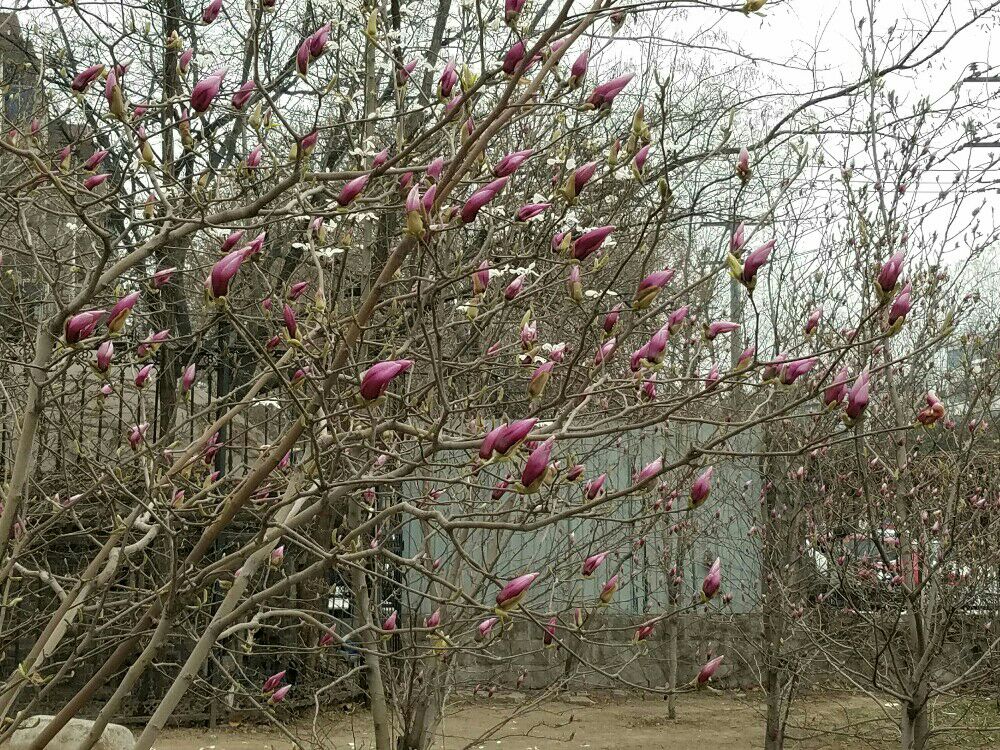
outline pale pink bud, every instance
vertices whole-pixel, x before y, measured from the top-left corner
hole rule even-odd
[[[606,552],[601,552],[586,558],[583,565],[581,572],[583,576],[588,577],[592,575],[603,563],[610,553]]]
[[[181,385],[182,393],[187,393],[192,387],[196,379],[196,364],[193,362],[187,365],[182,374]]]
[[[96,354],[96,367],[101,372],[107,372],[111,364],[114,352],[114,347],[113,343],[110,339],[103,342],[98,348]]]
[[[690,507],[698,507],[708,498],[711,490],[711,479],[714,471],[714,467],[708,467],[693,483],[690,490]]]
[[[718,656],[706,663],[699,672],[696,679],[697,684],[701,686],[707,683],[715,673],[725,657],[721,656]]]

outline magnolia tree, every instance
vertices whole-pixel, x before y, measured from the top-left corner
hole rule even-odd
[[[36,27],[20,37],[19,89],[38,92],[15,116],[3,141],[4,393],[9,432],[0,538],[4,638],[25,644],[0,689],[1,739],[45,706],[56,714],[32,745],[41,749],[78,713],[96,717],[89,744],[140,695],[151,706],[135,747],[148,749],[184,701],[203,701],[259,716],[321,744],[320,724],[292,730],[291,709],[321,709],[355,684],[366,694],[376,748],[428,748],[455,686],[478,668],[485,693],[520,683],[526,659],[542,653],[548,695],[587,674],[672,697],[706,685],[735,656],[711,649],[699,670],[679,672],[676,647],[679,614],[727,607],[727,570],[711,560],[689,586],[692,550],[727,518],[751,516],[760,534],[729,541],[762,561],[766,686],[779,716],[786,687],[787,567],[810,525],[783,512],[772,481],[763,485],[764,518],[739,503],[735,481],[719,482],[727,467],[754,467],[765,482],[792,457],[849,443],[862,453],[911,427],[901,389],[889,427],[870,427],[870,400],[888,397],[894,372],[946,336],[942,318],[927,316],[932,333],[903,337],[918,285],[881,198],[881,231],[852,203],[842,217],[867,235],[856,255],[840,247],[815,295],[844,289],[843,333],[781,293],[782,279],[799,276],[795,184],[816,160],[813,142],[831,100],[853,108],[864,86],[940,53],[917,46],[844,86],[784,100],[780,112],[704,78],[707,62],[678,63],[675,75],[655,75],[623,33],[696,14],[678,3],[617,9],[608,3],[439,7],[431,19],[410,5],[186,7],[171,0],[119,12],[86,3],[24,14]],[[666,680],[634,679],[656,631],[669,631],[673,656]],[[756,23],[764,0],[697,9],[723,24]],[[613,618],[622,590],[645,586],[635,623]],[[739,113],[753,111],[770,121],[765,132],[737,140]],[[871,486],[860,505],[881,519]],[[931,694],[906,698],[919,714]],[[798,442],[788,424],[809,424]]]
[[[989,425],[996,407],[996,311],[990,304],[996,274],[981,263],[996,243],[996,229],[980,221],[979,168],[964,156],[970,133],[952,127],[955,111],[979,112],[988,103],[956,88],[941,100],[905,96],[874,79],[851,95],[850,118],[864,123],[847,137],[821,138],[825,159],[806,170],[776,214],[785,217],[788,238],[819,236],[808,251],[771,264],[766,310],[756,294],[754,310],[762,310],[774,362],[805,358],[828,367],[818,401],[769,418],[760,432],[759,485],[744,490],[744,516],[759,518],[748,535],[760,542],[762,628],[751,656],[767,694],[766,747],[782,747],[795,691],[818,674],[848,681],[894,715],[903,747],[925,748],[933,733],[980,732],[984,727],[966,711],[961,721],[930,722],[932,707],[949,697],[984,689],[996,682],[995,640],[989,633],[998,604],[992,550],[995,484],[981,472],[996,452]],[[844,431],[831,436],[825,424],[829,412],[843,410]],[[851,280],[849,269],[871,269],[862,286]],[[788,366],[767,373],[778,380],[788,379]]]

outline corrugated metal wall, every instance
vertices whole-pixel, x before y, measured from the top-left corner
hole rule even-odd
[[[660,613],[668,606],[668,582],[678,535],[671,527],[687,519],[693,528],[679,532],[686,551],[679,603],[692,603],[708,566],[717,555],[723,561],[724,590],[733,594],[732,609],[749,612],[758,599],[758,543],[747,535],[751,526],[757,523],[759,483],[750,461],[716,461],[711,499],[696,511],[686,511],[692,468],[683,468],[660,477],[666,492],[652,490],[609,501],[599,509],[530,531],[467,529],[449,538],[432,523],[405,522],[402,532],[404,554],[412,557],[425,549],[432,559],[442,559],[441,574],[456,576],[472,599],[492,608],[497,586],[492,582],[484,585],[485,571],[492,572],[499,583],[532,570],[546,574],[540,586],[532,588],[533,607],[562,611],[569,607],[594,605],[608,576],[619,571],[619,587],[611,607],[628,614]],[[657,432],[614,439],[558,441],[552,455],[564,469],[578,462],[588,466],[584,479],[576,485],[561,482],[534,495],[506,494],[499,502],[491,499],[491,486],[509,472],[516,477],[524,466],[524,452],[511,463],[485,467],[476,477],[477,486],[454,482],[457,477],[467,476],[471,454],[442,454],[429,472],[401,487],[402,494],[438,511],[451,520],[501,520],[518,525],[531,522],[580,502],[585,481],[607,472],[606,488],[613,493],[629,486],[638,470],[662,454],[668,463],[678,455],[677,444],[690,445],[676,435]],[[427,612],[432,606],[422,596],[420,576],[404,578],[403,610]],[[589,579],[580,575],[580,565],[589,554],[611,551],[603,567]],[[675,488],[680,493],[672,512],[654,508],[655,502]],[[429,498],[431,490],[444,491],[436,501]]]

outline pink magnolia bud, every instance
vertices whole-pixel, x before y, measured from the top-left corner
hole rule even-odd
[[[718,656],[706,663],[699,672],[696,679],[696,682],[699,687],[707,683],[715,673],[725,657],[721,656]]]
[[[494,176],[498,178],[510,176],[534,153],[532,149],[521,150],[506,155],[494,166],[493,171]]]
[[[574,482],[583,476],[586,469],[585,465],[581,464],[576,464],[569,469],[566,475],[566,480],[569,482]]]
[[[335,641],[335,634],[331,631],[325,631],[319,640],[319,646],[323,647],[327,646],[331,644]]]
[[[706,340],[711,341],[721,334],[725,334],[739,329],[740,324],[728,321],[714,321],[705,327],[704,333]]]
[[[396,85],[400,87],[405,85],[416,68],[419,61],[414,60],[406,63],[396,71]]]
[[[104,72],[105,68],[104,64],[96,64],[88,67],[75,76],[71,84],[72,90],[81,93],[85,92],[91,83],[95,80]]]
[[[83,187],[87,190],[91,192],[108,180],[110,176],[109,174],[94,174],[84,180]]]
[[[239,270],[246,257],[242,250],[232,250],[214,265],[210,274],[205,281],[205,287],[209,297],[213,299],[219,299],[224,297],[228,294],[230,282]]]
[[[296,54],[296,69],[300,76],[305,77],[308,73],[308,67],[311,57],[309,39],[307,38],[301,42]]]
[[[433,213],[434,201],[435,203],[437,189],[437,185],[431,185],[426,192],[420,201],[420,208],[422,208],[423,212],[429,216]]]
[[[832,383],[824,391],[823,400],[824,406],[829,407],[839,405],[847,395],[847,382],[849,378],[849,370],[844,366],[836,375]]]
[[[256,86],[254,80],[248,80],[242,84],[239,88],[233,95],[231,99],[232,106],[237,110],[242,110],[244,106],[248,103]]]
[[[83,166],[85,171],[92,172],[97,169],[108,155],[109,151],[105,149],[98,149],[86,160]]]
[[[579,265],[574,264],[570,267],[567,282],[567,292],[569,297],[577,303],[581,303],[584,298],[583,293],[582,276]]]
[[[602,604],[606,605],[610,603],[618,586],[619,574],[616,573],[605,583],[599,595],[599,599]]]
[[[525,464],[521,477],[521,484],[527,494],[537,490],[547,473],[549,461],[554,443],[554,437],[550,437],[533,450]]]
[[[583,564],[581,572],[584,577],[589,577],[601,566],[610,553],[607,552],[601,552],[587,557]]]
[[[633,307],[636,309],[644,309],[650,306],[665,285],[666,286],[674,276],[674,271],[668,268],[650,274],[641,281],[638,287],[633,300]]]
[[[306,155],[310,154],[318,142],[319,132],[318,130],[313,130],[302,138],[299,142],[299,146],[302,154]]]
[[[321,56],[325,50],[331,33],[332,27],[331,23],[327,22],[308,37],[309,51],[311,57],[315,59]]]
[[[533,398],[539,398],[542,394],[551,376],[555,363],[549,361],[542,364],[534,370],[530,379],[528,387],[528,393]]]
[[[787,359],[787,354],[781,353],[770,363],[765,366],[762,372],[761,378],[763,382],[766,382],[777,379],[781,374],[784,364]]]
[[[482,207],[494,199],[499,192],[506,184],[509,178],[507,177],[501,177],[476,191],[469,198],[461,209],[460,216],[463,223],[471,223],[475,219]]]
[[[533,582],[537,579],[540,574],[536,572],[532,572],[520,576],[508,582],[496,596],[496,604],[501,611],[507,611],[511,609],[519,603]]]
[[[294,311],[287,303],[283,307],[283,320],[289,339],[297,339],[297,319]]]
[[[633,74],[628,74],[596,86],[587,101],[587,104],[600,110],[610,110],[613,101],[628,84],[634,76]]]
[[[145,435],[148,429],[149,425],[148,423],[141,423],[132,427],[127,438],[131,448],[134,450],[138,450],[138,446],[144,441]]]
[[[262,252],[264,244],[266,240],[266,233],[262,232],[252,240],[243,248],[243,252],[246,258],[249,258]]]
[[[735,367],[736,371],[740,371],[744,370],[751,365],[756,355],[756,347],[751,346],[747,348],[740,354]]]
[[[505,55],[502,64],[502,71],[509,76],[513,76],[519,66],[525,58],[526,52],[526,46],[523,40],[514,43]],[[532,62],[538,58],[533,58]]]
[[[147,364],[138,371],[134,379],[134,383],[137,388],[141,388],[145,386],[152,372],[154,365],[152,364]]]
[[[178,57],[177,69],[181,76],[183,77],[187,72],[193,59],[194,53],[193,49],[187,48]]]
[[[644,379],[640,391],[643,397],[650,401],[654,401],[656,397],[656,379]]]
[[[504,290],[504,297],[508,300],[512,300],[519,295],[522,290],[526,280],[526,276],[522,274],[515,278]]]
[[[222,9],[223,5],[222,0],[213,0],[203,9],[202,18],[203,24],[210,24],[216,20]]]
[[[187,393],[192,387],[196,379],[196,364],[192,362],[183,370],[181,381],[181,389],[182,393]]]
[[[690,500],[689,505],[693,508],[699,507],[708,498],[711,491],[711,479],[714,471],[714,467],[708,467],[693,483],[690,490]]]
[[[485,293],[488,287],[490,278],[490,265],[488,260],[483,260],[479,266],[476,272],[473,273],[472,280],[472,290],[474,295],[479,295]]]
[[[510,483],[510,479],[500,480],[494,487],[491,493],[492,500],[497,501],[501,500],[504,495],[508,491]]]
[[[278,688],[286,675],[286,669],[272,675],[263,683],[262,692],[267,693],[271,692]]]
[[[224,68],[214,72],[207,77],[196,83],[192,91],[190,102],[192,108],[195,112],[202,113],[208,110],[214,100],[218,95],[225,75],[227,70]]]
[[[928,427],[933,425],[945,416],[945,407],[934,391],[930,390],[926,394],[925,398],[927,406],[917,414],[917,421],[921,424]]]
[[[285,553],[284,545],[280,545],[271,550],[269,561],[272,566],[279,567],[283,564]]]
[[[648,464],[634,476],[634,484],[638,487],[647,486],[649,483],[663,472],[663,458],[659,457]]]
[[[369,173],[356,178],[346,183],[336,198],[337,203],[342,207],[348,206],[365,190],[370,178]]]
[[[847,404],[845,410],[846,420],[850,425],[862,418],[865,411],[869,403],[869,384],[870,376],[867,368],[865,368],[848,391],[846,395]]]
[[[888,324],[892,333],[898,331],[904,321],[905,317],[912,308],[911,296],[912,292],[912,287],[910,283],[906,283],[903,287],[900,293],[893,302],[890,308],[888,319]]]
[[[607,479],[607,473],[603,473],[589,482],[587,484],[584,489],[585,498],[589,501],[595,500],[602,494],[604,485]]]
[[[750,155],[747,148],[743,147],[740,151],[737,160],[735,169],[740,180],[744,182],[748,180],[751,175],[751,171],[749,163]]]
[[[532,346],[537,340],[537,324],[533,321],[523,324],[520,333],[520,339],[522,346],[525,350],[530,350]]]
[[[323,217],[317,216],[312,219],[309,226],[309,234],[311,239],[318,242],[322,242],[325,240],[326,232]]]
[[[553,616],[548,622],[546,626],[543,629],[543,646],[548,647],[552,646],[554,644],[556,632],[556,627],[558,624],[558,617]]]
[[[623,309],[623,304],[619,303],[609,312],[605,316],[602,322],[602,326],[604,331],[609,334],[613,332],[617,325],[619,320],[621,310]]]
[[[525,222],[540,215],[546,211],[552,205],[549,203],[529,203],[520,207],[516,213],[515,220],[519,222]]]
[[[730,256],[731,274],[751,292],[756,286],[756,276],[759,269],[768,262],[770,253],[776,245],[776,240],[772,239],[749,254],[741,268],[733,256]],[[738,267],[739,273],[735,272]]]
[[[595,354],[594,363],[595,366],[601,365],[611,356],[615,349],[617,344],[616,338],[612,336],[602,343]]]
[[[141,292],[136,291],[128,294],[120,300],[113,306],[108,315],[108,328],[110,332],[116,333],[122,330],[128,317],[141,295]]]
[[[79,313],[68,318],[64,327],[66,343],[72,345],[90,337],[94,332],[98,324],[105,314],[105,310],[92,310]]]
[[[494,437],[491,444],[491,451],[501,456],[507,456],[526,439],[537,422],[537,418],[530,418],[514,421],[508,425],[504,425]]]
[[[240,229],[233,232],[227,236],[220,247],[220,252],[224,254],[227,253],[238,246],[245,234],[245,230]]]
[[[610,225],[597,228],[586,232],[581,235],[573,242],[572,249],[572,257],[579,261],[583,261],[602,246],[605,241],[615,230],[615,226]]]
[[[573,63],[570,71],[569,86],[574,89],[579,88],[582,84],[586,76],[588,68],[588,52],[585,50],[579,55]]]
[[[526,1],[527,0],[505,0],[505,21],[508,25],[512,25],[519,15]]]
[[[739,257],[746,242],[745,236],[746,228],[745,223],[739,223],[730,240],[729,251],[731,254],[738,258]]]
[[[250,151],[245,162],[247,169],[254,169],[259,167],[262,162],[262,155],[263,145],[259,143],[255,148]]]
[[[647,623],[640,626],[636,631],[635,636],[635,641],[640,642],[646,640],[652,635],[655,627],[655,623]]]
[[[585,164],[573,171],[568,178],[563,190],[567,198],[571,201],[579,196],[586,185],[595,174],[598,162],[594,161]]]
[[[150,354],[154,354],[158,350],[160,345],[170,338],[170,329],[165,329],[150,335],[137,348],[137,356],[144,357]]]
[[[651,146],[647,144],[638,150],[632,161],[632,170],[635,177],[638,178],[642,176],[644,170],[644,166],[648,158]]]
[[[301,281],[295,283],[290,286],[287,295],[289,300],[298,300],[309,286],[309,281]]]
[[[152,277],[151,282],[154,289],[160,289],[169,283],[176,271],[176,267],[167,267],[169,268],[158,269]]]
[[[500,619],[496,617],[492,617],[481,622],[477,627],[477,640],[481,641],[489,636],[493,628]]]
[[[804,331],[805,335],[810,335],[817,329],[823,314],[823,310],[821,307],[813,310],[810,314],[807,320]]]
[[[98,348],[96,354],[96,367],[101,372],[107,372],[110,367],[114,353],[114,347],[113,343],[110,339],[103,342]]]
[[[790,385],[796,382],[798,378],[810,371],[819,361],[815,358],[808,358],[801,360],[795,360],[790,362],[782,367],[780,373],[780,382],[785,385]]]
[[[402,359],[404,360],[385,361],[377,363],[362,374],[361,379],[360,391],[361,397],[367,401],[372,401],[378,399],[385,393],[393,379],[411,369],[414,364],[412,360]]]
[[[268,702],[272,704],[276,704],[284,701],[288,693],[291,689],[292,685],[285,685],[285,686],[278,688],[270,697]]]
[[[438,81],[438,96],[442,101],[446,101],[451,98],[453,90],[459,79],[456,62],[451,59],[446,65]]]
[[[425,620],[425,627],[431,629],[437,628],[441,624],[442,618],[440,607]]]
[[[71,147],[67,145],[60,150],[55,161],[60,171],[65,172],[69,171],[71,164],[71,157],[72,151]]]
[[[717,557],[703,580],[701,590],[703,601],[707,602],[712,599],[721,587],[721,560]]]
[[[903,250],[899,250],[891,256],[889,260],[882,266],[877,276],[876,281],[879,288],[880,296],[886,301],[895,289],[903,269],[903,265],[905,257]]]
[[[716,387],[721,377],[719,366],[714,363],[705,378],[705,390],[710,391]]]

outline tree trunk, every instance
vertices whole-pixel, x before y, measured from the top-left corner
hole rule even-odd
[[[441,695],[437,689],[446,677],[436,664],[428,667],[425,672],[425,678],[419,694],[414,697],[416,704],[406,717],[406,724],[397,742],[397,750],[429,750],[433,744],[435,731],[440,721],[441,708],[443,703]],[[426,661],[435,660],[437,657],[431,657]],[[443,692],[443,684],[440,686]]]
[[[909,702],[903,704],[900,718],[901,740],[900,744],[901,750],[925,750],[929,731],[929,720],[926,703],[924,702],[918,703]]]

